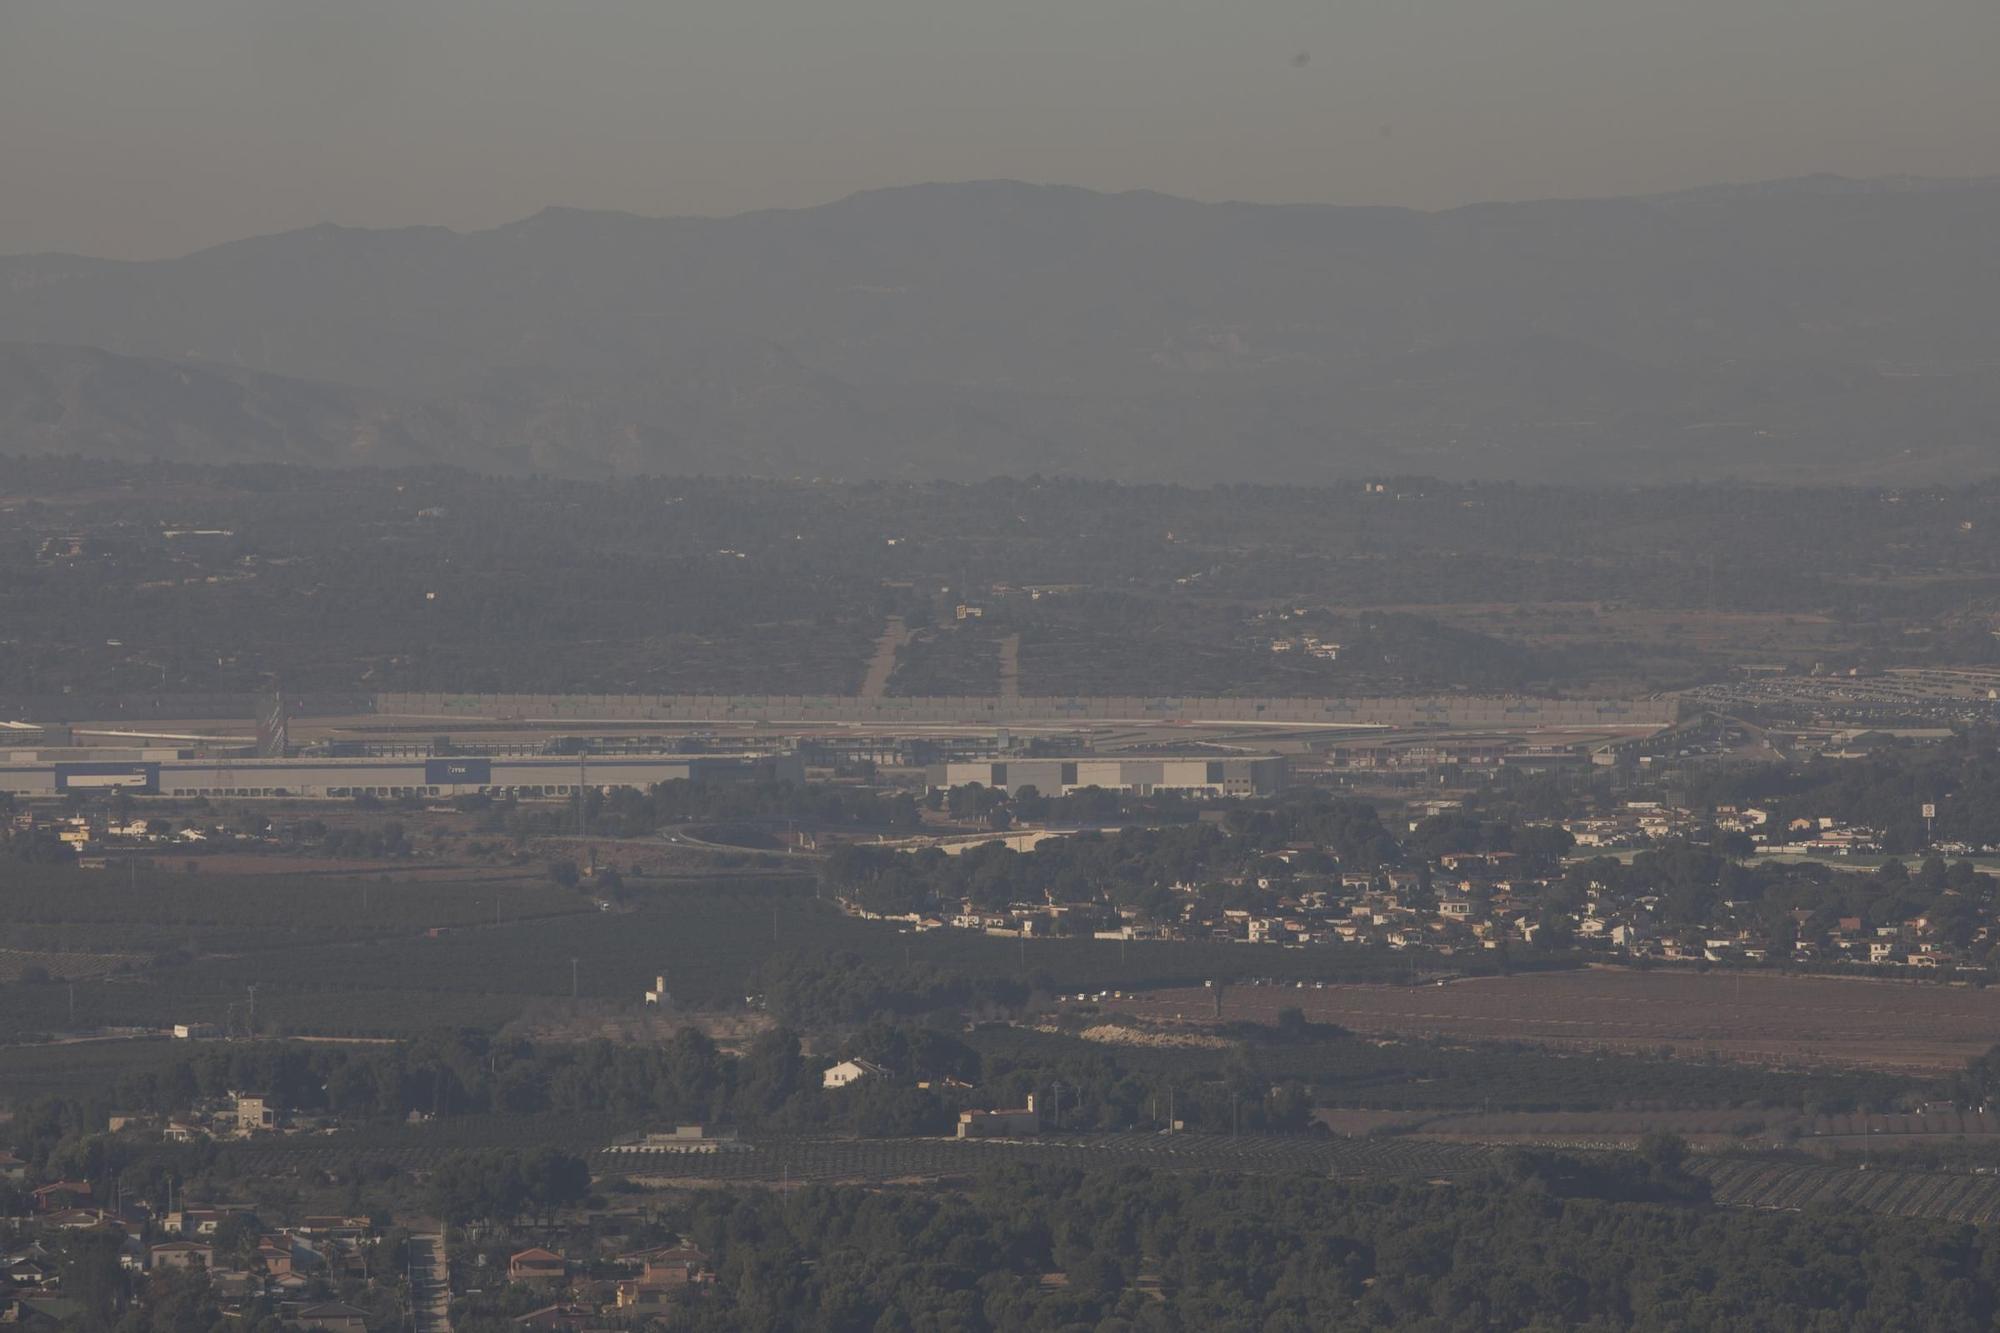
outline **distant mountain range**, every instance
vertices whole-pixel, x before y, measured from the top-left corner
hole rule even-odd
[[[952,477],[1037,472],[1152,480],[1321,480],[1385,471],[1533,479],[1932,480],[2000,471],[2000,182],[1810,178],[1641,198],[1485,205],[1445,211],[1225,204],[994,181],[869,191],[821,208],[672,220],[558,209],[490,231],[314,229],[226,244],[175,260],[133,263],[44,255],[0,258],[0,450],[348,464],[445,461],[499,471]]]

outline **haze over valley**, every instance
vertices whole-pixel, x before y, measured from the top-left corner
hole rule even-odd
[[[584,476],[673,472],[775,476],[966,478],[1033,473],[1155,481],[1330,481],[1369,473],[1621,483],[1689,480],[1918,482],[1989,473],[2000,408],[2000,182],[1811,178],[1642,198],[1489,205],[1426,213],[1402,209],[1195,203],[1162,195],[987,182],[875,190],[818,208],[679,220],[556,209],[492,230],[310,228],[146,263],[34,254],[0,261],[0,449],[204,462],[455,463],[479,469]]]

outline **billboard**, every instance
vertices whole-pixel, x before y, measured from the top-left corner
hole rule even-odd
[[[491,760],[486,758],[449,758],[425,760],[425,785],[459,785],[480,786],[491,785]]]

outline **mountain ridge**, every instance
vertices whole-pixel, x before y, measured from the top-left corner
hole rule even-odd
[[[1447,476],[1655,478],[1963,468],[2000,438],[2000,182],[1807,177],[1625,198],[1485,204],[1432,212],[1363,206],[1220,203],[1004,181],[922,184],[859,192],[823,206],[691,219],[556,207],[492,229],[310,227],[144,262],[26,255],[0,258],[0,339],[341,387],[357,419],[402,421],[412,445],[481,466],[533,465],[574,472],[702,470],[904,476],[1071,470],[1138,480],[1302,480],[1412,465]],[[89,447],[90,430],[28,429],[0,400],[0,449]],[[296,441],[325,439],[326,411],[302,406]],[[256,412],[282,412],[300,393],[261,384]],[[219,423],[218,453],[235,456],[256,434]],[[117,440],[141,439],[130,400],[119,402]],[[199,426],[183,420],[175,447],[199,452]],[[161,381],[163,414],[187,414]]]
[[[1261,201],[1238,198],[1204,200],[1146,188],[1106,190],[1060,182],[1038,182],[1002,177],[961,180],[929,180],[861,189],[818,203],[715,213],[652,214],[626,209],[550,204],[522,217],[481,227],[457,228],[439,224],[360,225],[327,221],[213,242],[175,255],[141,259],[112,258],[62,250],[0,251],[0,260],[73,260],[95,264],[131,266],[175,262],[244,243],[320,233],[436,233],[460,239],[520,228],[544,218],[597,217],[652,223],[724,223],[742,219],[814,213],[872,197],[996,187],[1073,193],[1104,199],[1153,199],[1202,208],[1329,212],[1370,212],[1435,217],[1464,211],[1610,202],[1652,203],[1707,198],[1932,193],[2000,187],[2000,176],[1931,176],[1900,174],[1852,177],[1828,171],[1792,176],[1719,183],[1632,194],[1558,195],[1472,201],[1437,208],[1319,201]]]

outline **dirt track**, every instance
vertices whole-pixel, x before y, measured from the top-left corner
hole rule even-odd
[[[910,639],[910,632],[901,617],[892,615],[887,618],[883,633],[879,636],[870,659],[859,694],[861,698],[878,699],[886,696],[888,685],[898,663],[898,650]]]

